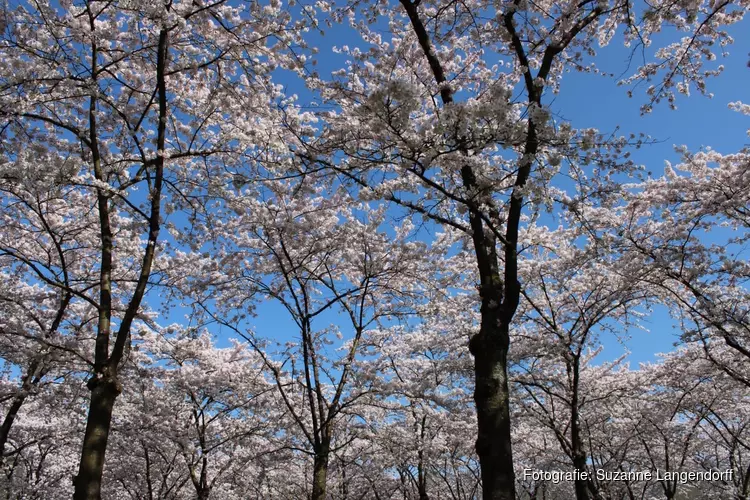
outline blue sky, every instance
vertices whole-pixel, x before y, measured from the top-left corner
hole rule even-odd
[[[634,97],[628,99],[625,87],[617,86],[615,79],[592,74],[572,73],[564,77],[561,91],[551,103],[552,108],[578,127],[593,127],[609,131],[620,124],[622,132],[643,132],[662,142],[634,153],[636,160],[647,165],[657,176],[661,173],[665,159],[678,160],[672,145],[686,145],[694,151],[705,145],[724,153],[736,151],[750,142],[747,131],[750,127],[750,119],[727,108],[728,103],[738,101],[750,102],[750,69],[747,65],[750,58],[750,31],[748,20],[728,31],[735,37],[735,44],[728,47],[729,57],[717,59],[717,64],[725,65],[725,71],[720,77],[708,79],[708,91],[714,93],[714,98],[708,98],[693,90],[690,97],[678,96],[677,110],[671,111],[665,103],[657,106],[652,114],[640,116],[639,106],[647,101],[643,89],[634,91]],[[602,70],[619,74],[627,68],[628,50],[614,41],[611,45],[601,50],[597,62]]]

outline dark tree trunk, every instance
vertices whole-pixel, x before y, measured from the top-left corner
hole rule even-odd
[[[200,475],[195,475],[195,465],[190,466],[190,478],[195,488],[197,500],[209,500],[211,491],[211,486],[208,480],[208,460],[206,455],[205,444],[201,438],[201,449],[202,453],[201,462],[201,468]]]
[[[426,490],[426,484],[422,483],[420,483],[418,488],[419,500],[430,500],[430,498]]]
[[[326,496],[328,466],[329,454],[329,443],[323,443],[320,450],[316,452],[314,460],[313,479],[312,495],[311,500],[325,500]]]
[[[431,500],[427,492],[427,478],[424,454],[423,450],[426,432],[426,416],[423,416],[420,423],[420,449],[418,453],[418,480],[417,484],[419,500]]]
[[[501,276],[497,247],[497,237],[486,224],[478,210],[470,211],[470,224],[480,278],[481,322],[479,333],[472,337],[469,348],[474,357],[475,379],[474,399],[477,411],[478,427],[476,449],[480,462],[484,500],[516,500],[511,437],[510,406],[507,361],[510,342],[510,325],[518,307],[520,296],[520,286],[517,273],[517,242],[523,198],[514,194],[511,198],[504,241],[504,268]],[[530,172],[530,161],[520,165],[515,186],[521,189],[525,184]],[[471,189],[476,185],[475,175],[468,167],[463,167],[462,174],[464,184]],[[500,218],[494,208],[489,214],[489,219],[496,221]],[[535,131],[533,125],[528,128],[534,141]]]
[[[576,500],[590,500],[591,498],[589,491],[589,481],[581,479],[578,473],[574,482]],[[581,472],[587,471],[586,464],[586,457],[585,453],[578,453],[574,452],[573,461],[574,468]]]
[[[418,468],[418,481],[417,485],[419,500],[430,500],[427,490],[427,479],[423,463],[421,458],[422,452],[420,452],[420,460]]]
[[[579,411],[579,383],[580,377],[579,373],[580,359],[580,355],[574,355],[572,370],[573,381],[571,407],[571,457],[575,468],[580,472],[587,471],[587,458],[583,443]],[[582,479],[578,473],[574,482],[576,500],[590,500],[589,489],[589,481]]]
[[[75,489],[74,500],[101,500],[101,483],[105,459],[105,453],[109,436],[112,413],[115,401],[121,391],[121,387],[115,377],[110,376],[106,378],[92,378],[88,384],[91,391],[91,398],[86,430],[84,437],[81,457],[78,474],[74,480]]]
[[[20,409],[24,403],[27,396],[27,392],[21,392],[13,398],[13,400],[11,404],[0,428],[0,465],[4,460],[5,454],[5,450],[11,428]]]
[[[201,486],[197,491],[197,499],[200,500],[209,500],[210,496],[210,488],[206,486]]]
[[[508,324],[497,325],[497,314],[482,314],[482,331],[472,339],[471,350],[475,358],[475,385],[474,400],[477,408],[478,430],[476,449],[480,462],[484,500],[515,500],[515,479],[513,467],[507,372],[508,334]]]
[[[30,364],[27,374],[23,378],[21,387],[19,392],[13,399],[0,428],[0,463],[4,462],[5,450],[11,429],[14,422],[20,409],[23,405],[32,387],[38,384],[42,376],[41,374],[42,362],[34,359]]]

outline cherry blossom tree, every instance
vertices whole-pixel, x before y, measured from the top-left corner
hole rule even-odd
[[[381,321],[392,320],[411,313],[410,304],[421,299],[422,276],[429,276],[428,250],[424,244],[408,240],[413,226],[407,221],[390,236],[379,230],[385,219],[384,209],[356,203],[343,189],[310,186],[303,180],[298,184],[276,182],[248,187],[233,197],[225,197],[227,216],[213,221],[222,228],[213,244],[216,256],[223,256],[210,281],[202,277],[186,287],[195,290],[206,289],[198,299],[204,314],[248,340],[265,360],[288,412],[302,438],[299,449],[313,457],[311,497],[317,500],[326,496],[330,456],[348,443],[336,439],[337,420],[370,389],[360,385],[352,372],[364,332]],[[262,333],[243,330],[244,320],[256,300],[273,300],[287,313],[296,337],[275,354],[263,340]],[[337,324],[315,327],[323,318],[334,314],[340,319]],[[343,341],[338,351],[330,348],[336,336]]]
[[[0,477],[0,491],[6,498],[28,498],[32,499],[59,498],[70,498],[73,491],[70,479],[75,473],[75,458],[79,452],[80,440],[85,424],[86,388],[84,379],[65,372],[55,366],[46,373],[44,379],[30,389],[22,405],[17,405],[18,395],[9,401],[3,402],[3,409],[15,410],[13,425],[9,429]]]
[[[664,471],[699,471],[732,472],[731,476],[709,481],[692,481],[682,485],[675,479],[662,479],[658,482],[665,498],[676,498],[678,489],[697,492],[702,496],[729,496],[739,498],[747,495],[747,419],[742,412],[745,387],[705,356],[702,344],[698,341],[663,356],[661,362],[641,369],[641,375],[647,382],[644,386],[646,405],[640,416],[641,423],[638,427],[638,438],[642,443],[645,454],[652,468]],[[731,354],[731,347],[725,346],[725,350]]]
[[[569,230],[561,229],[555,232],[533,227],[528,228],[525,240],[540,240],[535,250],[520,269],[526,285],[522,295],[528,304],[519,316],[515,356],[518,360],[514,372],[514,383],[519,384],[521,406],[527,408],[531,416],[550,428],[575,469],[589,472],[591,479],[595,476],[590,468],[586,444],[589,425],[598,425],[597,417],[587,416],[589,406],[600,406],[604,398],[617,391],[617,383],[600,393],[601,384],[587,388],[595,379],[604,379],[616,367],[605,364],[593,367],[594,359],[601,349],[600,338],[603,334],[616,334],[635,325],[641,313],[638,309],[652,293],[644,284],[644,275],[648,270],[626,265],[630,261],[610,252],[603,238],[587,238],[589,227],[575,227]],[[579,476],[575,481],[575,496],[579,500],[597,497],[597,487],[594,479],[586,480]]]
[[[371,439],[382,457],[381,468],[395,471],[399,478],[399,489],[405,498],[425,499],[446,497],[456,499],[475,498],[479,491],[479,473],[475,457],[465,438],[471,435],[473,413],[467,388],[471,369],[466,341],[475,325],[471,296],[467,294],[447,295],[443,293],[431,299],[419,315],[421,322],[417,327],[397,326],[369,331],[364,342],[366,350],[357,370],[361,377],[372,379],[375,397],[371,404],[379,408],[383,415],[374,422]],[[454,311],[465,311],[461,316]]]
[[[64,2],[65,11],[48,2],[20,4],[4,11],[0,109],[8,168],[38,169],[43,177],[46,165],[57,165],[63,182],[76,187],[84,198],[78,207],[89,207],[97,221],[97,281],[75,291],[77,296],[88,301],[98,312],[95,346],[90,361],[94,370],[89,380],[91,400],[76,485],[75,499],[99,498],[105,453],[115,399],[121,391],[118,371],[130,342],[130,331],[151,281],[157,249],[164,246],[159,237],[163,217],[162,206],[165,196],[173,200],[166,208],[185,206],[197,175],[223,171],[224,161],[246,165],[246,153],[263,140],[254,140],[245,132],[257,125],[275,94],[266,77],[277,63],[273,54],[284,48],[292,38],[288,14],[275,5],[263,9],[248,5],[173,3],[100,4]],[[134,234],[121,239],[118,222],[123,216]],[[50,277],[48,282],[66,293],[65,275]],[[129,253],[122,266],[127,277],[118,275],[115,263],[122,252]],[[28,153],[23,146],[31,140],[36,147]],[[200,189],[210,189],[207,181]]]
[[[677,149],[682,155],[682,162],[676,165],[667,164],[664,176],[636,185],[624,212],[625,227],[621,230],[631,245],[640,252],[655,271],[653,281],[663,290],[665,302],[672,307],[675,316],[681,319],[686,340],[700,340],[704,345],[706,355],[737,380],[750,384],[746,369],[750,354],[750,324],[747,253],[745,248],[750,228],[748,216],[750,157],[747,148],[727,155],[711,150],[693,153],[684,148]],[[750,106],[732,102],[730,107],[750,115]],[[731,357],[720,347],[723,342],[736,354]]]
[[[135,340],[138,350],[135,366],[124,368],[124,382],[132,387],[114,415],[118,424],[114,439],[121,440],[119,453],[135,459],[108,470],[108,475],[133,497],[138,499],[145,490],[152,499],[176,494],[187,487],[192,489],[191,498],[207,499],[218,495],[244,497],[249,495],[240,477],[256,469],[254,462],[260,457],[273,452],[270,438],[277,428],[279,406],[272,383],[267,380],[262,359],[245,345],[237,343],[226,348],[217,348],[208,333],[186,329],[174,325],[160,332],[142,331]],[[131,451],[133,441],[141,445]],[[134,469],[140,471],[137,476],[132,475]]]
[[[44,148],[23,151],[13,162],[8,156],[3,156],[0,190],[3,194],[0,215],[4,229],[0,238],[0,260],[3,264],[2,283],[0,287],[0,337],[3,363],[18,370],[14,382],[9,381],[2,399],[7,404],[0,429],[0,461],[5,454],[6,446],[17,415],[26,402],[40,387],[62,373],[85,372],[88,368],[84,351],[89,346],[85,340],[91,337],[91,322],[97,315],[83,290],[94,278],[90,271],[95,265],[93,254],[96,235],[89,228],[97,222],[93,213],[80,210],[86,200],[75,188],[65,185],[66,165],[45,153]],[[38,162],[49,161],[60,170],[47,172],[40,168]],[[5,146],[9,146],[15,141],[11,138]]]
[[[330,82],[313,76],[307,82],[333,109],[320,114],[326,122],[320,136],[306,141],[300,154],[313,170],[325,166],[360,188],[364,197],[386,199],[436,222],[465,232],[470,238],[479,275],[482,321],[470,347],[475,359],[475,399],[478,421],[477,452],[481,461],[485,499],[515,499],[508,380],[509,330],[521,298],[522,285],[519,278],[519,234],[524,206],[533,213],[550,201],[549,180],[566,167],[572,172],[594,163],[603,172],[629,167],[622,157],[627,138],[603,136],[594,130],[575,130],[568,124],[554,124],[544,98],[551,92],[559,92],[566,69],[595,70],[595,45],[607,45],[621,29],[626,45],[649,46],[653,35],[668,25],[689,35],[657,51],[658,62],[646,61],[625,84],[657,79],[648,91],[647,112],[660,100],[674,101],[676,92],[686,93],[692,85],[705,92],[705,79],[720,70],[704,67],[704,61],[713,59],[712,44],[731,41],[721,27],[741,20],[748,4],[707,2],[688,6],[666,3],[637,6],[629,1],[531,4],[519,1],[496,4],[485,2],[443,4],[432,2],[404,0],[396,2],[358,3],[332,7],[331,21],[347,21],[368,47],[339,47],[350,59]],[[390,37],[379,32],[380,25],[389,27]]]

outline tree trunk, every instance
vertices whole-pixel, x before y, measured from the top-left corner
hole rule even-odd
[[[580,355],[574,355],[572,370],[573,384],[572,390],[571,413],[571,457],[575,468],[580,472],[587,471],[586,462],[587,458],[583,443],[581,432],[579,405]],[[589,489],[589,481],[580,478],[580,474],[576,474],[576,478],[574,482],[576,500],[590,500]]]
[[[197,491],[197,499],[200,500],[209,500],[210,496],[210,489],[206,487],[202,488]]]
[[[201,458],[201,470],[199,475],[196,474],[196,465],[189,462],[190,458],[186,453],[185,459],[188,463],[190,474],[190,478],[196,492],[196,500],[206,500],[210,499],[211,487],[208,480],[208,461],[204,445],[202,441],[201,446],[202,457]]]
[[[94,374],[87,384],[91,392],[90,406],[79,466],[78,474],[74,479],[74,500],[100,500],[102,476],[114,402],[123,389],[117,378],[117,371],[130,343],[130,330],[146,291],[156,250],[160,228],[160,210],[165,156],[158,153],[154,163],[153,183],[150,192],[151,213],[148,218],[148,239],[135,289],[124,313],[110,354],[112,302],[113,234],[110,218],[110,195],[101,188],[97,188],[97,202],[99,217],[101,244],[99,315],[94,355]],[[155,150],[163,152],[166,142],[167,109],[166,72],[168,49],[168,29],[161,29],[157,52],[157,81],[159,117]],[[98,143],[97,120],[97,93],[93,92],[90,99],[89,114],[89,141],[95,178],[101,182],[106,182],[105,172],[102,166]],[[92,41],[92,74],[96,82],[98,53],[96,42]],[[88,12],[91,31],[95,30],[95,16],[89,8]]]
[[[206,454],[204,439],[201,439],[202,456],[201,465],[201,472],[200,477],[195,483],[198,500],[209,500],[211,488],[208,479],[208,460]]]
[[[313,484],[311,500],[325,500],[326,496],[326,489],[328,466],[328,445],[323,445],[323,449],[320,453],[316,453],[314,460]]]
[[[22,392],[15,396],[12,403],[9,408],[5,418],[0,428],[0,463],[4,462],[5,453],[5,449],[11,428],[20,409],[25,401],[27,394],[26,392]]]
[[[23,378],[22,385],[18,394],[14,397],[12,402],[0,427],[0,463],[4,461],[6,447],[11,428],[20,409],[23,405],[33,386],[37,385],[41,379],[42,363],[38,360],[33,360],[30,364],[27,374]]]
[[[591,496],[589,494],[589,482],[580,478],[580,475],[576,475],[576,478],[574,482],[576,500],[590,500]],[[573,460],[574,468],[581,472],[587,471],[586,464],[586,456],[585,452],[578,452],[574,451]]]
[[[8,436],[10,433],[10,429],[16,419],[16,415],[18,415],[18,411],[26,400],[26,394],[22,392],[13,398],[13,402],[8,409],[8,413],[5,415],[5,419],[2,426],[0,426],[0,464],[5,460],[5,446],[8,442]]]
[[[91,399],[78,474],[74,479],[75,491],[73,500],[101,500],[101,481],[105,460],[105,453],[109,436],[112,413],[115,401],[122,389],[116,378],[111,375],[101,379],[96,376],[89,381],[88,385],[91,391]]]
[[[427,492],[427,476],[425,468],[424,452],[423,450],[426,431],[426,416],[423,416],[421,420],[420,429],[420,448],[418,454],[418,480],[417,484],[419,500],[431,500]]]
[[[487,233],[479,214],[475,212],[470,213],[472,235],[480,278],[481,316],[480,332],[471,338],[469,348],[474,357],[475,379],[474,399],[477,411],[478,429],[476,448],[480,463],[483,495],[483,500],[515,500],[516,496],[512,453],[509,388],[507,372],[507,358],[510,341],[509,330],[511,321],[517,309],[520,293],[520,285],[517,279],[517,258],[515,245],[520,217],[520,202],[514,197],[511,202],[510,216],[506,232],[504,280],[501,276],[495,236]],[[472,186],[476,184],[474,173],[465,166],[462,172],[465,185]],[[498,218],[493,212],[490,217]]]
[[[483,312],[481,333],[472,338],[471,351],[475,358],[475,383],[474,400],[476,405],[478,422],[478,435],[476,443],[476,450],[480,461],[483,493],[483,500],[515,500],[515,480],[511,444],[511,434],[507,372],[507,357],[509,340],[507,323],[497,326],[497,314],[487,314]]]
[[[427,490],[427,480],[422,458],[421,457],[422,453],[420,450],[420,459],[418,467],[418,479],[417,486],[418,490],[419,500],[430,500]]]
[[[497,236],[491,229],[498,230],[503,226],[497,208],[492,200],[492,193],[484,191],[480,196],[473,196],[466,200],[474,248],[481,282],[480,293],[482,299],[480,332],[471,338],[470,350],[475,359],[475,385],[474,398],[477,410],[478,426],[476,449],[480,461],[484,500],[516,500],[512,453],[508,382],[507,375],[507,357],[509,346],[509,326],[518,306],[520,293],[517,269],[517,243],[523,199],[520,189],[524,187],[531,171],[532,160],[538,149],[535,125],[529,121],[527,138],[508,212],[504,246],[505,268],[501,278],[497,248]],[[455,101],[443,67],[436,55],[429,35],[418,10],[418,1],[399,0],[407,14],[436,82],[440,87],[441,99],[446,106]],[[461,169],[462,182],[468,191],[475,191],[478,186],[475,173],[467,163]],[[539,104],[541,96],[533,84],[528,89],[530,101]],[[469,156],[464,137],[457,137],[462,154]],[[540,69],[539,77],[546,78],[549,67]],[[511,23],[509,31],[515,36],[510,12],[510,19],[506,17],[506,24]],[[481,208],[482,202],[487,202],[489,210]]]

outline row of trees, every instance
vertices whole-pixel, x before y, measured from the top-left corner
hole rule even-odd
[[[0,266],[0,347],[3,365],[0,449],[6,495],[11,498],[116,498],[479,498],[648,498],[653,495],[748,496],[746,413],[750,348],[746,253],[750,183],[750,153],[682,152],[683,161],[656,179],[645,179],[628,155],[647,140],[583,129],[553,118],[545,98],[563,87],[562,74],[571,69],[595,71],[595,47],[618,37],[644,51],[662,29],[688,34],[660,49],[623,84],[652,81],[644,111],[693,87],[706,93],[706,78],[719,74],[713,50],[732,42],[723,27],[741,21],[747,2],[650,3],[612,2],[398,2],[290,6],[222,1],[203,2],[21,2],[4,5],[0,46]],[[622,363],[596,364],[602,334],[636,328],[652,306],[670,308],[687,345],[658,364],[633,371]],[[733,470],[732,481],[699,483],[578,480],[570,484],[529,481],[520,471],[524,469]],[[349,59],[330,79],[315,72],[316,39],[326,22],[357,46],[336,49]],[[292,96],[278,82],[303,82],[304,97]]]
[[[465,378],[472,366],[464,343],[437,329],[432,333],[399,329],[373,331],[362,343],[382,353],[365,361],[350,389],[361,397],[341,409],[328,428],[330,439],[323,485],[318,464],[320,451],[305,430],[314,427],[314,419],[305,402],[307,387],[291,373],[284,375],[282,394],[262,355],[246,343],[217,348],[208,333],[174,326],[165,331],[138,330],[135,349],[120,374],[125,388],[115,408],[102,485],[105,498],[308,498],[316,488],[325,488],[327,498],[425,498],[470,499],[481,495],[480,469],[472,446],[475,418]],[[747,390],[708,361],[699,345],[667,355],[661,362],[630,371],[618,362],[595,365],[589,351],[573,376],[563,352],[533,358],[536,369],[511,376],[514,447],[519,498],[741,498],[748,494]],[[2,484],[3,494],[12,498],[70,498],[81,437],[85,427],[87,393],[84,380],[51,369],[48,381],[36,386],[20,409],[5,449]],[[572,471],[576,467],[591,474],[588,480],[556,483],[531,474],[543,471]],[[682,481],[668,472],[725,472],[713,481]],[[616,479],[615,473],[659,470],[650,479]],[[296,415],[287,406],[293,397]]]

